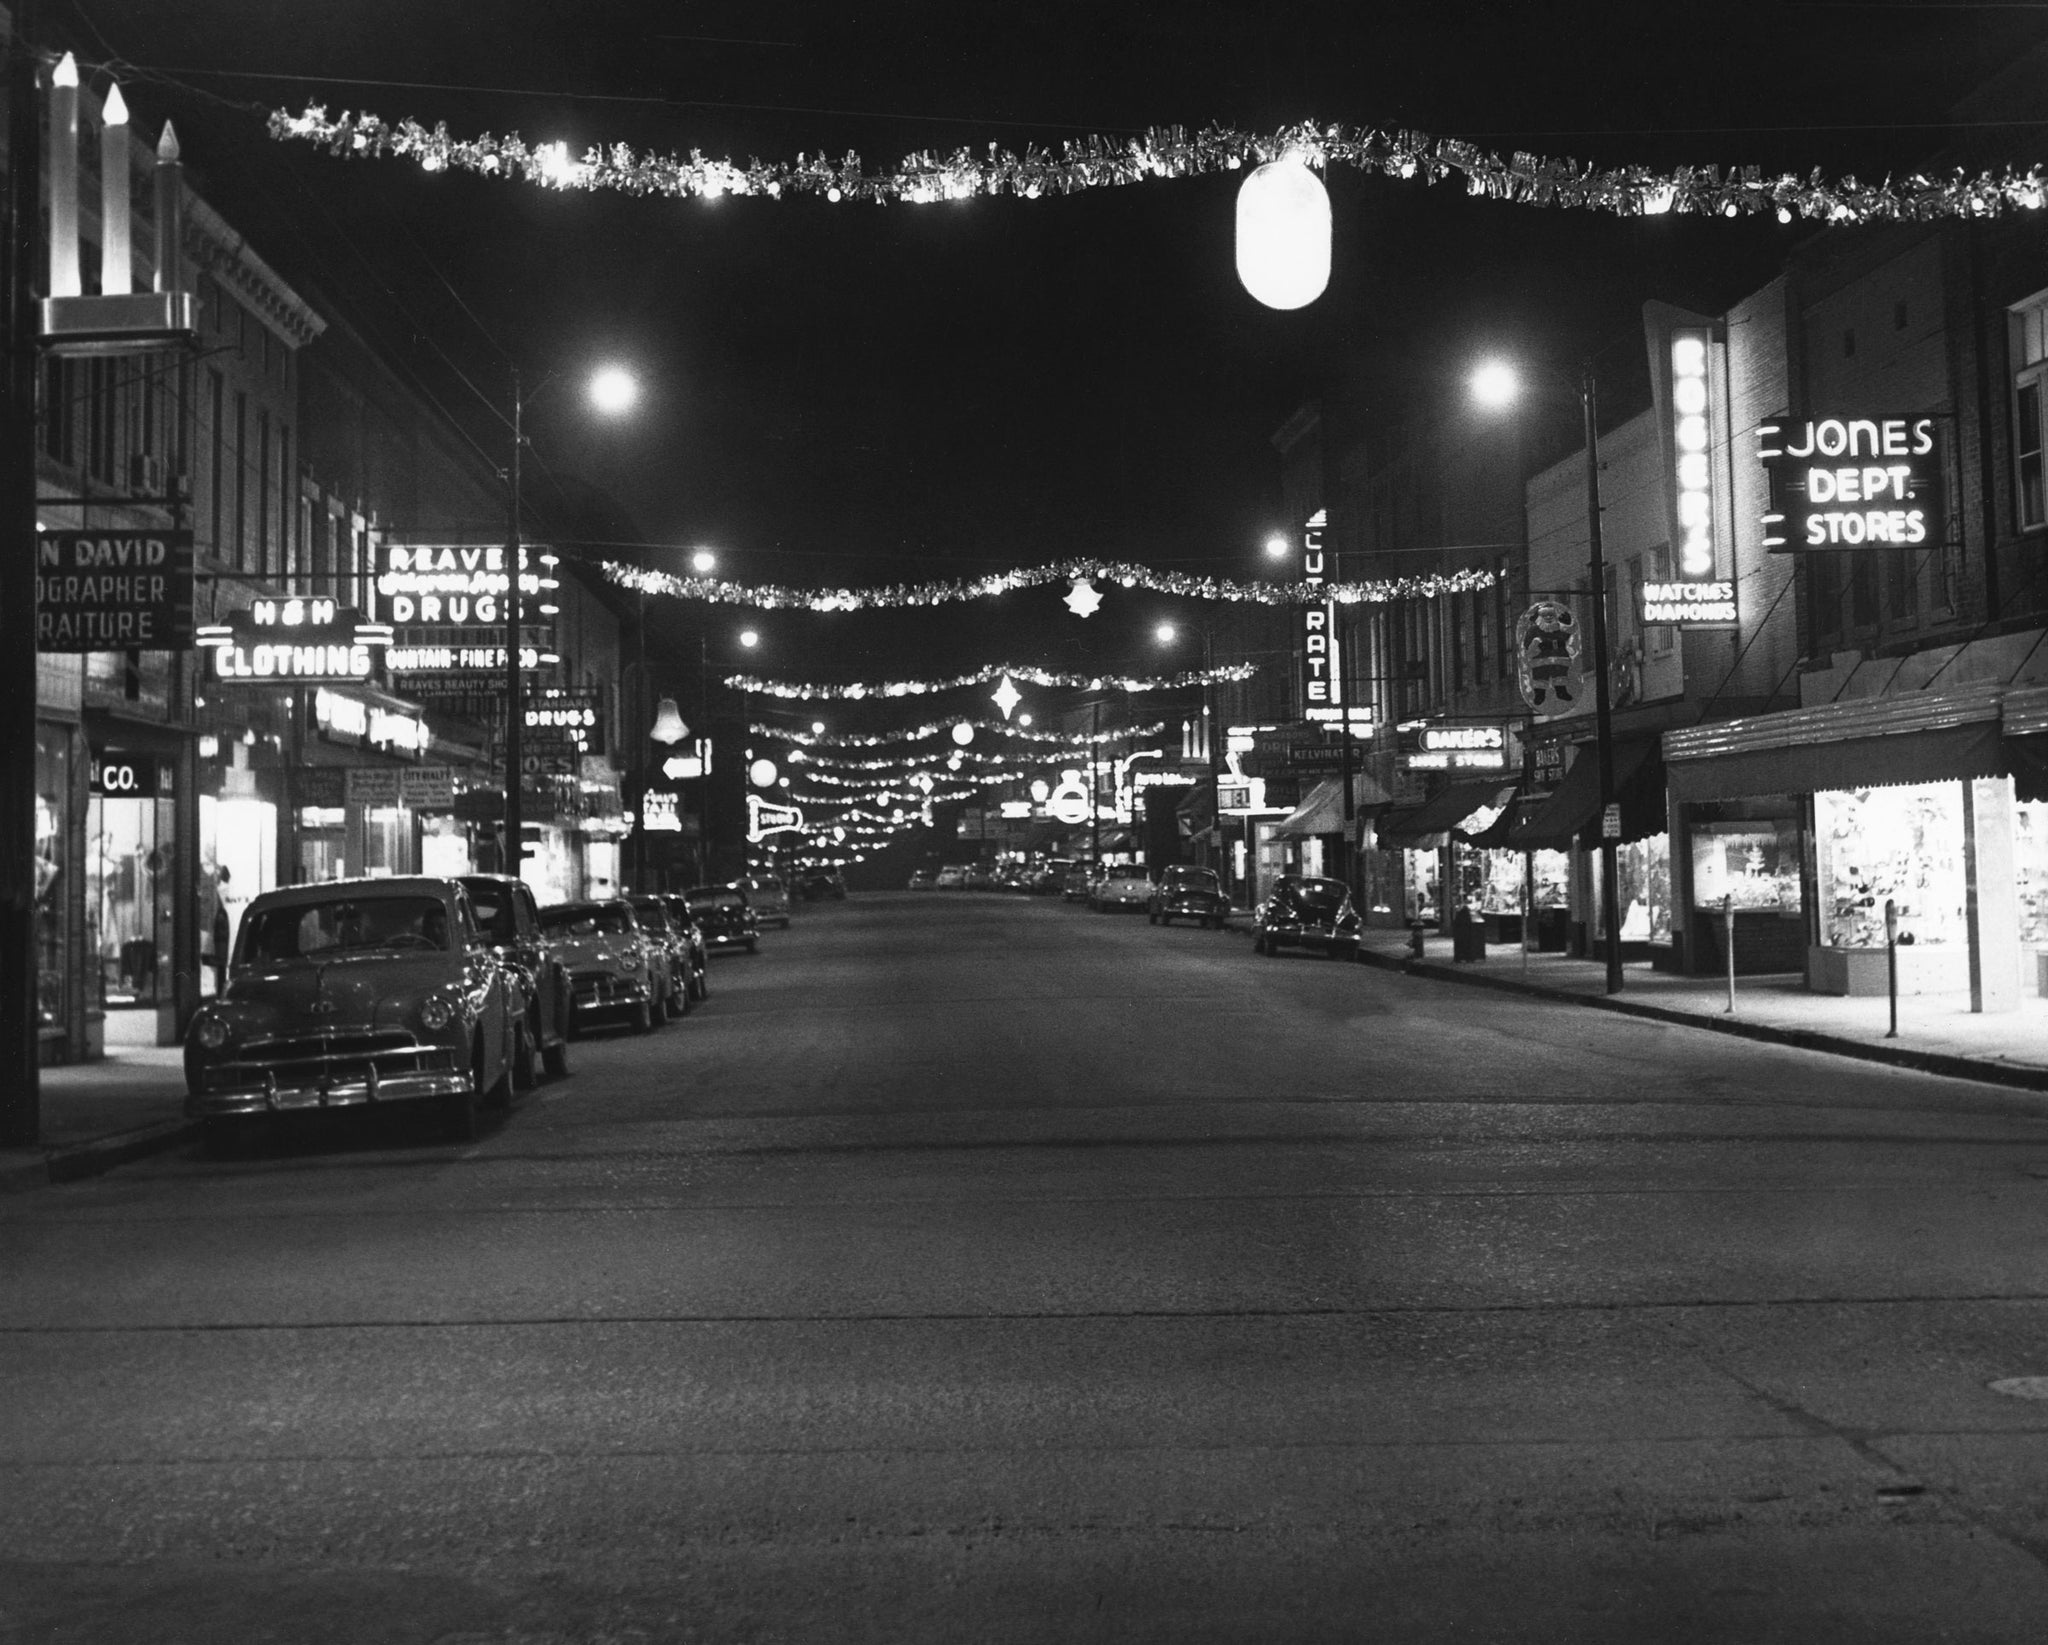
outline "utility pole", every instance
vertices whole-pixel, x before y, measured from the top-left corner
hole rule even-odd
[[[505,805],[505,862],[503,871],[517,878],[522,875],[525,852],[523,840],[523,691],[521,645],[521,575],[523,555],[520,517],[523,449],[523,395],[519,370],[515,364],[511,371],[513,435],[508,473],[509,517],[505,619],[506,658]]]
[[[40,1011],[36,931],[38,875],[35,846],[37,656],[36,652],[38,319],[33,278],[40,244],[42,138],[37,62],[31,38],[34,0],[14,0],[7,72],[8,117],[7,236],[0,266],[6,328],[4,438],[0,438],[0,697],[29,722],[0,742],[0,1043],[0,1146],[31,1147],[40,1141]]]

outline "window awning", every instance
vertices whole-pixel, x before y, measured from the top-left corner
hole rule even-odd
[[[1904,785],[2002,774],[2007,769],[2000,734],[2000,686],[1979,684],[1948,692],[1905,692],[1717,723],[1665,734],[1664,749],[1673,797],[1688,802]]]
[[[1546,800],[1519,802],[1508,809],[1501,824],[1488,831],[1479,843],[1517,850],[1569,849],[1583,837],[1588,846],[1598,845],[1601,807],[1598,750],[1590,745],[1582,747],[1564,779]],[[1656,734],[1613,740],[1614,792],[1621,814],[1621,841],[1628,844],[1667,831],[1665,768]]]
[[[1341,776],[1319,780],[1297,808],[1275,829],[1275,838],[1307,838],[1319,835],[1344,833],[1346,824]],[[1351,776],[1354,815],[1366,815],[1391,805],[1391,797],[1374,778],[1363,772]]]
[[[1375,831],[1379,849],[1418,849],[1440,845],[1446,836],[1482,808],[1501,806],[1513,790],[1497,778],[1476,782],[1451,783],[1420,806],[1390,809],[1379,818]]]

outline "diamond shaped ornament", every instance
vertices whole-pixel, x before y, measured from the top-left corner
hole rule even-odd
[[[1011,679],[1005,675],[998,689],[992,695],[992,699],[1000,708],[1006,721],[1010,718],[1016,706],[1021,700],[1021,695]]]

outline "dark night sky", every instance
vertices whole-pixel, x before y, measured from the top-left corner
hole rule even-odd
[[[491,438],[455,373],[495,392],[507,350],[532,374],[607,352],[641,368],[651,399],[630,427],[588,428],[559,403],[534,419],[537,454],[623,499],[652,542],[718,545],[735,575],[799,582],[935,576],[1086,553],[1248,574],[1278,501],[1270,433],[1342,358],[1386,408],[1453,395],[1464,364],[1490,344],[1569,356],[1636,330],[1645,296],[1716,309],[1772,271],[1794,230],[1515,208],[1333,170],[1336,279],[1320,303],[1291,316],[1260,309],[1233,276],[1231,177],[920,208],[731,199],[715,205],[568,194],[420,172],[408,163],[347,164],[263,136],[260,110],[315,101],[495,132],[743,158],[857,150],[873,164],[925,147],[1045,142],[1166,122],[1265,131],[1301,118],[1396,126],[1607,163],[1733,162],[1878,176],[1937,147],[1951,98],[2048,33],[2048,10],[2001,4],[1277,4],[742,4],[243,0],[51,0],[51,21],[148,72],[128,92],[145,127],[171,115],[198,183],[286,276],[305,270],[346,295],[359,322]],[[1083,628],[1047,593],[930,616],[770,619],[765,671],[876,674],[998,659],[1149,666],[1133,634],[1162,604],[1127,598]]]

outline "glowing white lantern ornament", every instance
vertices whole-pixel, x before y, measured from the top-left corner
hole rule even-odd
[[[963,721],[955,724],[951,733],[952,739],[957,745],[964,747],[972,742],[975,734],[974,728],[970,723]]]
[[[1296,310],[1314,301],[1327,287],[1331,264],[1331,211],[1325,186],[1301,160],[1290,157],[1260,165],[1241,184],[1236,207],[1236,266],[1241,283],[1255,299],[1276,310]]]
[[[764,757],[754,760],[749,768],[749,777],[755,786],[765,788],[772,786],[776,783],[778,772],[776,764],[771,760]]]

